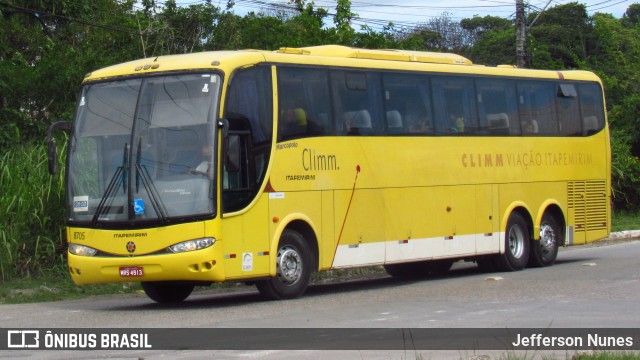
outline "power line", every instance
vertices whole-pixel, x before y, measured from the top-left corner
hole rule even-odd
[[[417,29],[422,28],[429,19],[442,17],[446,13],[447,17],[454,20],[460,20],[466,17],[453,17],[451,11],[460,12],[466,12],[473,11],[477,13],[479,9],[489,11],[494,17],[503,7],[508,15],[502,17],[510,18],[514,15],[513,10],[514,0],[475,0],[475,5],[442,6],[432,5],[392,4],[389,0],[385,2],[369,2],[351,1],[352,12],[359,13],[374,14],[373,17],[358,15],[353,17],[352,24],[379,29],[392,23],[400,28]],[[127,29],[120,27],[52,13],[48,12],[20,7],[0,1],[0,8],[4,8],[3,13],[24,13],[37,19],[43,25],[43,31],[49,35],[49,26],[45,23],[45,19],[62,20],[111,31],[116,31],[129,34],[138,34],[135,30]],[[280,11],[292,13],[296,13],[298,9],[287,0],[235,0],[235,6],[257,9]],[[596,11],[613,7],[631,0],[594,0],[597,2],[584,6],[591,11]],[[328,9],[334,9],[337,2],[332,0],[320,0],[313,6],[327,10],[328,17],[333,17],[336,13],[329,12]],[[181,6],[196,5],[206,3],[207,0],[178,1],[176,5]],[[429,12],[442,10],[442,14],[434,15],[427,15],[422,12]],[[167,6],[164,1],[156,1],[157,6]],[[404,18],[401,20],[394,20],[387,16],[392,14],[392,18],[399,16]],[[564,5],[558,0],[552,0],[556,5]],[[382,14],[387,15],[383,18],[378,18],[375,14]],[[420,20],[408,20],[409,16],[415,19],[419,16]],[[530,8],[536,8],[540,11],[539,7],[529,4]],[[134,8],[141,10],[142,8],[134,4]],[[573,0],[563,0],[568,2]]]
[[[596,11],[611,7],[630,1],[631,0],[623,0],[618,2],[617,2],[613,4],[602,7],[596,9],[592,9],[592,11]]]

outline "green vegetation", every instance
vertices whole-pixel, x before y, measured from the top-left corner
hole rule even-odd
[[[618,351],[597,351],[593,352],[579,352],[574,355],[571,359],[580,360],[635,360],[640,359],[640,353],[636,352]]]
[[[49,176],[47,169],[47,159],[45,146],[28,144],[26,145],[13,147],[0,155],[0,210],[0,278],[3,282],[11,278],[29,277],[34,274],[47,277],[51,272],[59,272],[64,266],[65,240],[63,224],[64,218],[63,191],[63,173],[56,176]]]
[[[574,352],[567,352],[567,355],[562,356],[539,354],[534,353],[521,355],[523,354],[511,352],[493,358],[500,360],[531,360],[535,359],[550,360],[563,360],[561,359],[570,360],[633,360],[640,359],[640,353],[631,351],[578,351]]]
[[[392,22],[378,31],[367,26],[356,30],[350,25],[356,16],[349,0],[338,0],[335,9],[323,9],[306,0],[291,0],[288,8],[266,9],[240,16],[234,14],[231,0],[224,9],[207,1],[178,8],[175,1],[98,0],[89,2],[66,0],[9,0],[0,2],[0,125],[0,284],[4,285],[22,279],[49,279],[66,278],[65,254],[63,168],[55,178],[48,175],[43,140],[49,126],[53,121],[70,119],[75,105],[77,89],[85,74],[98,68],[137,58],[198,51],[248,48],[271,49],[328,44],[373,48],[392,48],[459,53],[480,64],[493,65],[515,62],[515,29],[512,20],[493,16],[477,17],[453,21],[446,12],[413,28],[396,27]],[[612,180],[615,210],[614,230],[640,228],[637,213],[640,209],[640,117],[640,8],[640,4],[631,4],[621,20],[600,12],[589,16],[584,5],[575,2],[548,8],[531,28],[527,42],[529,66],[543,69],[581,69],[595,71],[602,79],[605,87],[612,137]],[[531,10],[527,17],[530,24],[539,13]],[[64,164],[64,150],[59,148],[60,165]],[[75,288],[69,283],[55,288]]]
[[[140,285],[136,283],[125,283],[109,284],[91,285],[79,287],[74,284],[68,274],[64,273],[54,273],[47,277],[37,277],[18,279],[13,279],[0,284],[0,304],[25,303],[63,300],[96,295],[134,293],[143,293]]]
[[[614,212],[612,216],[612,231],[614,232],[626,230],[640,230],[640,213],[629,212],[625,211],[618,212]]]

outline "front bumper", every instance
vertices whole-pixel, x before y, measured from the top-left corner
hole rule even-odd
[[[79,256],[68,253],[68,268],[74,282],[79,285],[102,283],[128,282],[165,281],[221,282],[225,280],[224,269],[218,243],[205,249],[182,253],[133,256]],[[142,276],[121,276],[121,268],[131,268],[133,267],[142,268]]]

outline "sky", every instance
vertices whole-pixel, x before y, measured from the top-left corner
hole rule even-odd
[[[351,0],[351,10],[359,16],[358,20],[353,22],[354,27],[365,24],[376,30],[380,29],[391,21],[398,27],[405,26],[409,27],[418,25],[427,21],[431,18],[441,16],[445,11],[452,20],[457,21],[477,15],[481,16],[490,15],[506,18],[513,18],[515,10],[515,0],[372,0]],[[585,4],[590,14],[598,12],[613,14],[616,18],[622,17],[628,6],[634,3],[640,3],[640,0],[578,0],[578,2]],[[291,6],[288,0],[234,0],[233,12],[241,16],[251,11],[258,12],[269,8],[270,3],[282,8]],[[525,0],[525,4],[529,4],[533,9],[542,10],[546,5],[550,7],[571,2],[576,0]],[[336,0],[313,0],[315,7],[321,7],[327,9],[331,14],[335,12]],[[227,0],[212,0],[213,4],[222,8],[226,8]],[[178,0],[178,4],[196,4],[205,0]]]

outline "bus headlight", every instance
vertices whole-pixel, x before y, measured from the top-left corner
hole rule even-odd
[[[69,252],[72,254],[80,256],[94,256],[97,252],[97,250],[93,248],[82,245],[70,243],[68,247]]]
[[[216,239],[214,238],[201,238],[199,239],[195,239],[182,242],[168,247],[169,250],[174,253],[178,253],[198,250],[203,249],[209,247],[215,243]]]

